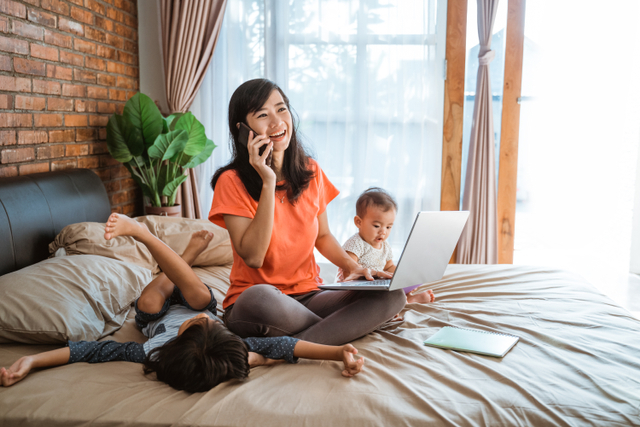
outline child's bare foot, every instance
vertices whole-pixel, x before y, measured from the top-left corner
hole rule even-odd
[[[407,303],[431,303],[435,301],[435,296],[432,290],[428,290],[423,292],[414,294],[415,291],[413,291],[407,295]]]
[[[119,236],[130,236],[136,239],[138,239],[150,233],[147,226],[132,219],[127,216],[114,213],[112,213],[109,218],[105,226],[105,232],[104,237],[107,241]]]
[[[211,241],[213,237],[213,233],[209,232],[205,230],[201,230],[193,233],[189,242],[186,248],[183,253],[182,258],[190,265],[194,262],[198,255],[205,250]]]

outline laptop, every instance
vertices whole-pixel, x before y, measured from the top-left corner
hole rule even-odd
[[[367,290],[390,291],[412,287],[440,280],[443,276],[469,215],[469,211],[420,211],[417,215],[393,276],[392,279],[358,280],[319,285],[319,289],[330,290]]]

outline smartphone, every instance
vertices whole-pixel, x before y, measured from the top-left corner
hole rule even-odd
[[[250,128],[249,126],[242,122],[240,122],[239,133],[239,141],[246,147],[248,147],[249,137],[249,133],[253,131],[254,137],[257,133]],[[266,160],[267,166],[271,166],[272,152],[270,152]],[[267,146],[267,144],[262,145],[259,150],[259,155],[262,155]]]

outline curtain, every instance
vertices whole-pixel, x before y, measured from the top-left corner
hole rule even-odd
[[[166,92],[170,113],[186,112],[191,106],[211,61],[222,23],[227,0],[202,1],[198,0],[162,0],[161,12],[162,45]],[[180,188],[177,198],[182,207],[182,216],[188,218],[201,218],[198,192],[193,190],[198,188],[196,175],[194,169],[189,169],[187,179]]]
[[[389,239],[397,261],[418,210],[439,210],[442,155],[442,122],[444,91],[444,70],[446,2],[431,0],[394,0],[383,3],[377,0],[348,0],[332,2],[316,0],[276,1],[268,0],[228,0],[227,12],[212,64],[197,99],[199,114],[214,141],[218,145],[210,161],[198,168],[198,175],[207,183],[201,185],[202,207],[208,211],[212,197],[209,181],[214,171],[229,161],[227,111],[229,98],[237,86],[250,78],[265,77],[275,81],[289,97],[293,111],[300,119],[299,133],[305,145],[341,194],[328,206],[330,228],[341,244],[357,231],[353,221],[356,199],[362,191],[373,186],[383,187],[396,198],[399,208],[394,228]]]
[[[479,61],[475,100],[463,199],[463,210],[470,210],[470,217],[458,245],[457,262],[465,264],[494,264],[498,262],[497,233],[497,202],[495,154],[495,145],[489,65],[496,55],[491,49],[491,40],[493,25],[498,7],[498,0],[477,0],[477,13],[478,33],[480,42]]]

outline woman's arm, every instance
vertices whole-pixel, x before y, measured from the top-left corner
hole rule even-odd
[[[362,357],[357,360],[353,356],[359,352],[350,343],[343,346],[337,346],[323,345],[300,340],[296,344],[294,350],[294,356],[297,357],[312,359],[331,360],[342,361],[345,369],[343,370],[342,375],[347,377],[351,377],[357,374],[361,371],[364,364],[364,358]]]
[[[269,189],[264,184],[254,219],[232,215],[223,215],[224,221],[232,242],[236,251],[249,267],[254,268],[261,268],[270,243],[274,220],[275,197],[274,188]]]
[[[276,173],[265,163],[273,144],[265,135],[255,135],[250,131],[248,147],[251,164],[261,177],[263,184],[256,213],[253,219],[234,215],[222,215],[236,251],[249,267],[258,268],[262,266],[269,245],[273,227],[275,203]],[[266,140],[268,143],[261,157],[259,154],[259,150]]]
[[[374,280],[370,269],[364,268],[357,263],[340,245],[331,232],[330,233],[326,211],[318,216],[319,229],[316,241],[315,246],[321,254],[331,262],[342,269],[346,280],[352,280],[363,276],[368,280]],[[373,272],[375,276],[383,278],[389,278],[393,276],[381,270],[377,272]]]
[[[69,363],[70,353],[70,349],[67,347],[41,353],[34,355],[22,357],[7,369],[3,367],[0,370],[0,382],[2,386],[7,387],[17,383],[28,375],[32,369],[39,368],[45,368],[63,365]]]

